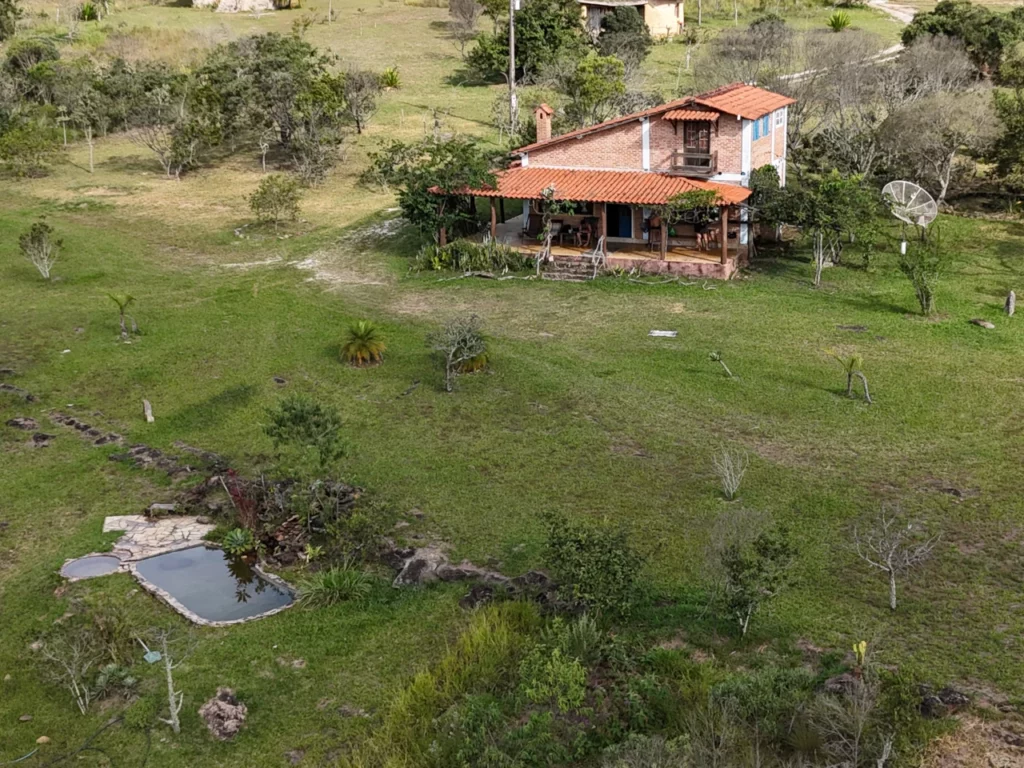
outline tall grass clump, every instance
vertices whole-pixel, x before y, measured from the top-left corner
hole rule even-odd
[[[352,758],[349,764],[353,768],[391,768],[426,764],[435,720],[446,709],[466,694],[496,692],[516,675],[520,660],[540,625],[540,617],[532,603],[506,602],[485,607],[474,615],[470,623],[433,669],[418,673],[407,687],[401,690],[392,702],[380,727]]]
[[[317,572],[302,582],[298,591],[298,601],[303,605],[310,608],[319,608],[332,606],[344,602],[363,602],[370,596],[376,580],[372,575],[349,563]]]

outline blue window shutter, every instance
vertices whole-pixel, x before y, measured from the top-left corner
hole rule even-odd
[[[760,129],[760,120],[755,120],[753,127],[753,140],[759,139]]]

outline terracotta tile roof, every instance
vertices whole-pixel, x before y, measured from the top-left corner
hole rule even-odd
[[[753,86],[736,83],[695,97],[695,102],[722,112],[750,119],[756,119],[782,107],[795,103],[794,99]]]
[[[750,190],[740,186],[643,171],[607,171],[528,167],[517,167],[496,173],[497,187],[466,191],[482,197],[501,197],[513,199],[541,199],[546,188],[555,187],[555,199],[639,205],[663,205],[676,194],[696,190],[714,190],[720,203],[735,204],[744,201],[750,194]]]
[[[741,83],[733,83],[703,94],[681,98],[649,109],[625,115],[597,124],[556,136],[544,142],[537,142],[514,150],[514,154],[526,152],[570,139],[584,136],[633,121],[662,114],[674,110],[695,105],[704,106],[727,114],[736,115],[748,119],[755,119],[783,106],[795,103],[793,99],[759,88]]]
[[[667,112],[662,116],[663,119],[671,121],[715,121],[720,117],[720,113],[711,111],[674,109]]]

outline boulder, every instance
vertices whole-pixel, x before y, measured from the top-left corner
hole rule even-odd
[[[495,592],[494,587],[484,584],[477,584],[472,586],[468,593],[459,602],[460,607],[466,610],[473,610],[484,604],[491,602],[494,598]]]
[[[949,686],[947,686],[935,692],[931,686],[921,685],[918,690],[921,696],[920,711],[925,718],[936,719],[948,716],[964,708],[970,704],[970,698],[964,693]]]
[[[31,444],[35,447],[47,447],[56,436],[51,434],[40,432],[36,432],[32,435]]]
[[[407,559],[393,582],[393,587],[412,586],[436,582],[439,578],[437,571],[439,566],[448,564],[448,559],[442,546],[431,546],[418,549]]]
[[[11,427],[28,431],[29,430],[34,430],[38,428],[38,423],[33,419],[29,417],[15,417],[7,421],[6,425]]]
[[[853,673],[845,672],[844,673],[834,676],[826,680],[823,686],[825,692],[836,695],[848,695],[853,692],[860,683],[860,681]]]
[[[970,320],[970,323],[983,328],[988,329],[995,329],[996,326],[992,323],[988,321],[981,318],[974,318]]]
[[[215,696],[205,703],[199,710],[199,715],[206,723],[212,735],[217,739],[223,741],[229,740],[237,734],[243,725],[247,715],[247,707],[237,699],[233,690],[229,688],[218,688]]]

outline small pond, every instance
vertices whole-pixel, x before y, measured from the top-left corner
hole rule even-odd
[[[68,562],[60,569],[60,574],[66,578],[73,579],[83,579],[110,574],[118,571],[121,565],[121,561],[118,557],[111,555],[89,555]]]
[[[192,619],[198,618],[213,623],[235,622],[259,616],[282,608],[292,603],[295,595],[284,586],[280,586],[240,558],[230,557],[220,549],[198,546],[146,558],[136,563],[134,569],[140,579],[165,593]]]

